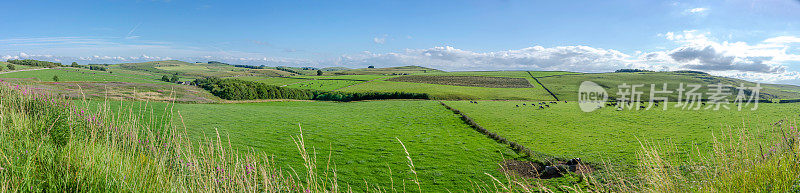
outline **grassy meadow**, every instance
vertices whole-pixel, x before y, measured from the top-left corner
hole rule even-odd
[[[65,67],[0,74],[0,192],[364,192],[777,192],[800,191],[800,165],[797,161],[800,139],[796,121],[800,116],[798,103],[760,103],[758,110],[698,110],[684,110],[671,106],[666,110],[617,110],[610,106],[590,113],[582,112],[575,101],[577,88],[581,81],[590,80],[602,85],[614,98],[617,84],[669,83],[671,89],[679,83],[704,84],[720,83],[737,85],[746,81],[692,72],[586,73],[538,71],[487,71],[447,72],[417,66],[354,69],[336,68],[317,76],[314,68],[277,68],[252,69],[221,63],[193,63],[177,61],[155,61],[151,62],[106,65],[110,72]],[[254,101],[224,100],[199,87],[159,81],[162,75],[178,74],[182,81],[208,77],[231,78],[290,88],[344,92],[394,92],[429,93],[433,100],[379,100],[340,102],[274,100]],[[516,154],[514,145],[502,141],[511,141],[535,152],[563,159],[580,158],[590,169],[566,173],[564,177],[539,179],[549,166],[556,167],[567,163],[547,163],[539,168],[532,166],[544,161]],[[800,86],[763,84],[761,99],[800,99]],[[566,102],[548,103],[555,100],[542,85]],[[434,100],[440,100],[468,118],[449,110]],[[542,109],[530,105],[545,101],[550,107]],[[491,133],[471,127],[474,122]],[[19,70],[35,67],[17,65]]]
[[[403,148],[397,140],[401,140],[412,157],[421,187],[427,192],[448,190],[463,191],[469,190],[476,183],[491,184],[491,178],[486,173],[503,177],[499,164],[505,159],[518,159],[516,153],[472,130],[457,117],[434,101],[373,101],[348,103],[330,102],[279,102],[232,104],[176,104],[172,106],[166,103],[125,102],[123,106],[151,105],[150,109],[168,109],[180,113],[191,138],[200,139],[220,133],[225,144],[229,143],[233,148],[244,152],[253,150],[274,156],[274,163],[283,168],[301,169],[303,161],[297,155],[297,148],[290,137],[300,135],[300,126],[306,141],[306,146],[316,152],[317,159],[336,167],[340,185],[347,184],[359,192],[365,189],[364,181],[383,187],[391,186],[391,177],[398,188],[404,179],[407,186],[415,185],[409,180],[414,178],[407,165]]]
[[[687,85],[692,83],[703,86],[695,92],[700,93],[709,93],[709,84],[716,84],[731,85],[731,87],[738,87],[742,84],[748,87],[754,87],[755,83],[732,78],[718,77],[702,73],[660,72],[638,72],[636,73],[594,73],[576,74],[556,75],[539,78],[539,81],[557,96],[561,100],[565,100],[576,101],[578,88],[583,81],[592,81],[605,88],[611,98],[617,97],[618,86],[624,83],[630,85],[639,84],[643,84],[643,87],[638,87],[639,91],[643,91],[642,99],[645,100],[649,98],[649,93],[651,89],[650,84],[655,84],[655,91],[661,91],[664,83],[668,84],[668,91],[676,91],[682,82],[687,90],[691,90]],[[799,94],[796,86],[777,86],[766,84],[761,84],[762,88],[760,92],[762,99],[769,99],[778,98],[789,99],[800,98]],[[666,95],[656,95],[669,97],[672,101],[677,100],[677,92]],[[733,93],[734,97],[738,93]]]
[[[57,69],[48,69],[25,71],[4,74],[0,74],[0,78],[31,79],[44,82],[54,82],[53,77],[58,76],[60,82],[120,82],[143,83],[169,84],[167,83],[158,81],[155,79],[149,79],[149,77],[118,73],[116,74],[107,72],[73,68],[61,68]]]
[[[396,82],[381,80],[376,80],[368,83],[355,85],[347,88],[342,89],[339,91],[352,92],[366,92],[373,91],[396,92],[418,92],[427,93],[437,99],[481,100],[554,100],[550,94],[540,87],[534,85],[534,88],[495,88],[475,87],[457,86],[433,84],[401,82]]]
[[[748,108],[738,111],[734,105],[732,110],[687,110],[671,107],[666,110],[656,107],[649,110],[627,110],[618,111],[612,107],[602,108],[589,113],[583,113],[575,102],[567,103],[547,104],[551,107],[542,109],[532,106],[532,101],[485,101],[475,104],[464,101],[447,101],[446,104],[461,111],[489,130],[536,151],[554,156],[566,158],[580,158],[592,163],[608,162],[633,174],[639,160],[635,156],[641,149],[641,141],[667,141],[675,145],[680,150],[669,156],[678,159],[686,159],[694,151],[709,152],[713,137],[727,130],[727,127],[740,127],[765,133],[777,132],[776,127],[770,126],[782,120],[793,121],[800,117],[799,104],[760,104],[757,110],[751,112]]]

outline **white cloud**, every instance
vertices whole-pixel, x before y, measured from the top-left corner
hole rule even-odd
[[[386,37],[374,37],[373,40],[374,43],[380,44],[384,44],[386,40]]]
[[[586,46],[567,46],[548,48],[537,46],[514,50],[481,53],[463,50],[448,46],[425,49],[408,49],[403,52],[395,53],[376,54],[367,52],[356,55],[346,55],[341,57],[336,61],[336,65],[359,66],[376,64],[383,66],[412,65],[420,65],[449,70],[502,70],[525,69],[558,70],[574,70],[579,69],[591,72],[597,72],[614,70],[619,68],[636,67],[634,63],[628,60],[629,56],[615,50],[594,48]]]
[[[764,42],[767,43],[786,44],[795,43],[800,43],[800,37],[790,36],[781,36],[777,37],[771,38],[765,40]]]
[[[703,13],[709,10],[707,9],[709,8],[693,8],[686,11],[688,11],[688,12],[697,14],[698,13]]]
[[[534,46],[525,48],[491,52],[480,52],[465,50],[450,46],[443,46],[424,49],[408,49],[396,52],[382,53],[365,52],[358,54],[350,54],[330,59],[302,59],[264,56],[263,54],[218,49],[213,51],[201,48],[175,46],[168,43],[135,41],[139,44],[122,44],[109,39],[76,37],[0,39],[0,47],[15,48],[12,44],[42,44],[48,50],[45,54],[40,50],[11,53],[0,53],[3,59],[29,59],[58,60],[67,62],[76,61],[80,63],[114,63],[177,59],[191,62],[215,60],[235,64],[309,66],[333,66],[360,67],[369,65],[388,66],[418,65],[447,70],[559,70],[585,72],[607,72],[625,68],[647,69],[661,71],[684,70],[701,70],[712,74],[764,82],[783,82],[800,79],[800,74],[786,65],[800,64],[800,54],[797,50],[800,37],[792,36],[783,36],[768,38],[759,42],[732,42],[715,40],[711,33],[689,30],[678,32],[669,32],[658,35],[675,45],[671,47],[659,47],[657,51],[648,52],[634,51],[628,54],[616,50],[579,45],[550,47]],[[375,43],[384,44],[388,35],[372,38]],[[98,55],[87,56],[82,53],[93,53]]]
[[[337,65],[352,66],[379,65],[384,66],[418,65],[450,70],[558,70],[588,72],[606,72],[624,68],[635,68],[661,71],[684,70],[701,70],[712,74],[765,82],[776,82],[800,78],[800,73],[788,70],[787,63],[800,62],[800,55],[786,52],[791,48],[788,43],[797,42],[800,38],[789,36],[770,38],[755,44],[749,44],[745,42],[716,42],[709,33],[700,33],[694,29],[681,32],[670,32],[659,35],[679,45],[675,48],[652,52],[634,52],[633,56],[611,49],[596,48],[587,46],[568,46],[548,47],[536,46],[514,50],[491,52],[475,52],[446,46],[423,49],[407,49],[401,52],[379,53],[366,52],[354,55],[343,55],[333,63]]]

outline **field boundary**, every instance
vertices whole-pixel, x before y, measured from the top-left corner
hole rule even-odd
[[[560,101],[559,100],[555,94],[553,93],[546,87],[534,76],[532,74],[530,71],[526,71],[531,77],[532,78],[549,93],[550,93],[552,97],[553,96],[556,101]]]
[[[518,143],[511,141],[499,135],[488,130],[481,126],[471,118],[457,109],[451,107],[445,104],[444,102],[438,101],[442,106],[451,111],[455,114],[460,115],[462,120],[476,131],[492,139],[501,144],[508,145],[510,149],[511,149],[517,153],[529,157],[533,157],[543,159],[541,160],[537,160],[546,163],[556,163],[567,159],[564,159],[531,150]]]

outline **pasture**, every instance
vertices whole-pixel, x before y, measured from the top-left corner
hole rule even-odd
[[[581,158],[586,161],[596,163],[607,161],[630,173],[637,165],[636,153],[642,149],[640,142],[672,143],[680,150],[678,155],[669,155],[676,159],[688,158],[690,151],[709,152],[712,137],[728,131],[728,127],[743,127],[753,131],[768,133],[774,132],[774,128],[768,126],[783,119],[793,122],[798,118],[798,104],[760,104],[756,111],[744,110],[740,111],[735,110],[685,110],[671,107],[665,111],[658,107],[648,110],[626,110],[618,111],[611,107],[602,108],[590,113],[583,113],[576,102],[552,104],[547,103],[550,107],[542,109],[531,104],[539,102],[525,101],[481,101],[476,104],[465,101],[446,101],[445,103],[467,115],[488,130],[535,151],[554,156],[565,158]]]
[[[371,101],[346,103],[332,102],[278,102],[231,104],[177,104],[169,109],[166,103],[149,103],[157,116],[166,108],[180,114],[190,135],[198,139],[220,133],[225,144],[229,142],[236,149],[244,151],[253,150],[274,156],[277,166],[287,171],[303,171],[302,163],[291,137],[299,135],[301,126],[307,146],[315,151],[320,169],[324,169],[327,164],[335,168],[341,184],[346,182],[356,190],[362,190],[365,180],[372,186],[378,185],[387,189],[393,182],[396,189],[402,189],[403,183],[410,189],[417,189],[407,163],[406,154],[397,139],[403,142],[413,160],[423,192],[458,191],[471,189],[470,181],[480,183],[491,183],[485,172],[498,177],[503,175],[498,169],[503,159],[516,159],[517,155],[508,148],[474,131],[451,112],[434,101]],[[133,106],[134,112],[143,102],[122,102],[127,106]],[[110,102],[117,106],[121,102]]]
[[[337,71],[329,71],[323,73],[326,75],[391,75],[414,74],[418,74],[431,73],[444,72],[439,70],[435,69],[417,66],[403,66],[399,67],[377,68],[370,68],[352,69]]]
[[[574,74],[581,74],[579,73],[570,72],[562,71],[455,71],[453,72],[443,72],[433,73],[419,74],[419,75],[442,76],[478,76],[499,77],[522,78],[530,78],[532,74],[535,77],[540,77],[557,75]]]
[[[667,91],[676,91],[682,82],[685,89],[690,90],[687,86],[689,84],[695,84],[703,86],[694,92],[697,93],[709,93],[709,89],[708,85],[715,84],[731,85],[725,88],[733,88],[738,87],[743,83],[748,87],[752,87],[756,85],[754,83],[736,79],[714,76],[702,73],[660,72],[639,72],[635,73],[593,73],[577,74],[557,75],[539,78],[540,82],[557,96],[561,100],[565,100],[576,101],[578,88],[583,81],[592,81],[598,84],[606,90],[611,98],[617,97],[618,86],[624,84],[630,85],[639,84],[645,85],[637,89],[637,91],[643,91],[642,100],[649,99],[650,88],[650,84],[655,84],[655,91],[661,91],[664,83],[668,84]],[[797,92],[800,87],[787,85],[777,85],[761,84],[762,88],[760,92],[765,99],[782,98],[787,99],[800,98],[800,93]],[[655,95],[658,97],[667,97],[672,101],[677,100],[677,91],[671,94],[661,95]],[[733,92],[734,97],[737,93]]]
[[[58,76],[60,82],[75,82],[79,81],[86,82],[121,82],[144,83],[167,84],[171,84],[154,80],[152,80],[145,76],[139,76],[127,74],[88,70],[84,69],[70,68],[64,67],[66,68],[48,69],[16,72],[10,73],[0,74],[0,78],[33,79],[44,82],[53,82],[53,76]]]
[[[539,86],[535,86],[532,88],[496,88],[474,87],[445,85],[433,84],[388,81],[384,80],[377,80],[369,82],[355,85],[339,90],[346,92],[399,92],[426,93],[437,99],[442,99],[446,100],[450,99],[467,100],[554,100],[550,94]]]
[[[400,76],[388,79],[386,81],[418,83],[435,84],[459,86],[476,87],[499,88],[531,88],[534,86],[525,78],[492,77],[486,76],[420,76],[412,75],[410,76]]]

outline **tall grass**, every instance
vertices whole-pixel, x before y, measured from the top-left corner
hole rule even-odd
[[[632,179],[611,173],[610,178],[599,179],[589,178],[592,190],[604,192],[800,192],[800,159],[798,159],[800,133],[797,128],[797,124],[781,121],[782,124],[775,124],[768,130],[734,127],[728,127],[713,137],[711,152],[703,152],[695,147],[692,157],[680,160],[673,159],[679,151],[674,144],[667,142],[658,143],[654,142],[641,142],[642,149],[638,155],[639,162],[636,179]]]
[[[94,111],[90,111],[57,96],[15,85],[4,83],[0,85],[0,192],[217,192],[340,192],[335,174],[328,175],[328,171],[317,171],[315,154],[307,151],[302,137],[297,137],[296,143],[300,154],[306,163],[305,177],[295,171],[284,171],[274,166],[272,159],[268,156],[254,152],[244,153],[233,150],[229,144],[223,144],[218,133],[206,140],[191,142],[184,127],[173,119],[171,109],[163,109],[166,113],[146,119],[145,114],[162,110],[130,107],[113,111],[106,104]]]
[[[91,111],[76,103],[83,102],[69,100],[41,91],[7,83],[0,83],[0,192],[353,192],[348,185],[338,183],[335,166],[328,161],[324,166],[318,165],[317,153],[306,146],[302,134],[292,137],[303,162],[303,168],[280,169],[271,157],[262,152],[236,150],[216,132],[198,141],[190,140],[179,112],[173,112],[169,106],[164,109],[148,109],[147,105],[112,108],[106,103]],[[565,191],[588,192],[725,192],[798,191],[800,171],[798,160],[798,130],[795,124],[786,122],[774,128],[774,133],[758,133],[745,129],[732,129],[714,138],[713,153],[697,152],[694,160],[671,160],[670,155],[674,150],[673,146],[643,142],[638,177],[633,179],[614,174],[613,168],[603,168],[606,177],[593,174],[576,175],[583,181],[578,185],[567,187],[554,187],[541,180],[520,178],[512,174],[501,176],[490,176],[491,182],[473,182],[473,192],[542,192]],[[421,190],[417,178],[396,180],[389,176],[391,187],[372,186],[366,182],[367,190],[375,192],[424,192],[449,190]],[[409,170],[417,176],[412,157],[405,150]],[[404,144],[398,139],[398,145],[404,148]]]

